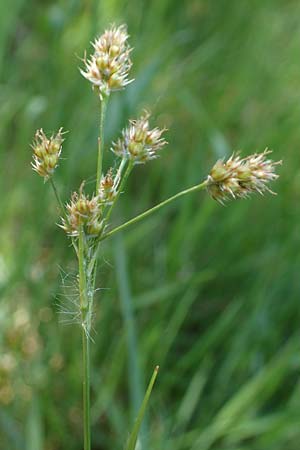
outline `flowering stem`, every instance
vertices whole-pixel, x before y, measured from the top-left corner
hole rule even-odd
[[[99,127],[98,148],[97,172],[96,187],[96,193],[98,189],[99,188],[101,179],[102,171],[102,165],[104,142],[104,134],[103,132],[104,122],[106,111],[108,98],[104,97],[103,98],[101,102],[100,122]]]
[[[83,398],[84,442],[84,450],[90,450],[91,448],[90,412],[90,358],[89,337],[88,333],[89,323],[88,316],[89,308],[87,292],[87,287],[85,266],[84,237],[84,232],[81,226],[79,233],[78,257],[79,273],[79,284],[80,306],[82,325],[82,341],[83,363]]]
[[[136,223],[150,215],[168,204],[181,197],[192,192],[202,190],[208,185],[208,181],[206,180],[200,184],[187,189],[182,191],[167,199],[153,207],[130,220],[117,227],[112,230],[101,236],[99,240],[101,241],[130,226]]]

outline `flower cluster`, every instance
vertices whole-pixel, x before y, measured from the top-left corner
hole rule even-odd
[[[111,150],[118,156],[124,158],[129,158],[136,164],[144,163],[149,160],[153,159],[157,157],[157,152],[167,143],[165,139],[160,136],[167,130],[163,129],[161,130],[157,127],[151,130],[149,128],[149,113],[146,113],[137,120],[131,120],[129,126],[122,133],[122,137],[117,140],[113,145]]]
[[[266,191],[273,193],[267,185],[271,181],[275,180],[279,177],[275,172],[275,166],[282,163],[281,161],[275,162],[265,157],[272,152],[267,149],[263,153],[251,155],[242,159],[238,156],[233,155],[225,162],[222,160],[218,160],[212,169],[207,179],[207,189],[212,198],[213,198],[221,203],[232,198],[244,198],[255,191],[262,194]]]
[[[79,193],[74,192],[69,203],[66,206],[67,213],[66,218],[62,218],[61,228],[64,229],[69,236],[75,237],[79,235],[81,228],[84,231],[86,236],[98,236],[102,229],[103,223],[101,216],[101,210],[98,196],[92,196],[91,199],[83,193],[83,186],[81,186]]]
[[[117,189],[116,180],[114,179],[112,169],[110,169],[105,176],[103,175],[101,179],[99,191],[99,199],[102,205],[103,204],[108,205],[112,204],[117,194]]]
[[[49,179],[53,174],[56,167],[57,167],[59,158],[61,153],[62,145],[64,140],[62,136],[63,135],[62,128],[60,128],[57,134],[47,138],[43,130],[43,129],[36,130],[35,139],[32,145],[33,153],[33,158],[32,167],[40,176],[44,177],[45,181]]]
[[[127,42],[128,36],[125,24],[118,27],[113,26],[97,39],[93,42],[94,52],[89,59],[84,58],[85,70],[80,70],[81,74],[92,83],[93,87],[98,91],[101,99],[109,95],[113,91],[120,90],[132,81],[128,79],[129,71],[132,65],[130,58],[131,49]]]

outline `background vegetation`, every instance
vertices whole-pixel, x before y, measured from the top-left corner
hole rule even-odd
[[[136,81],[126,91],[114,95],[109,107],[106,131],[107,149],[129,117],[134,117],[147,106],[160,125],[167,125],[169,145],[160,159],[136,169],[113,221],[129,218],[175,192],[201,181],[217,158],[230,155],[233,150],[243,149],[243,156],[268,146],[274,150],[274,159],[284,159],[280,180],[274,187],[278,195],[239,201],[222,208],[204,194],[192,195],[104,246],[101,256],[97,310],[94,326],[92,385],[94,450],[121,449],[154,366],[157,362],[161,367],[143,432],[143,450],[161,450],[299,450],[300,384],[299,300],[300,240],[298,207],[300,186],[300,127],[299,2],[295,0],[191,0],[187,1],[167,0],[78,0],[62,1],[12,0],[0,3],[0,147],[1,183],[0,286],[0,444],[6,450],[81,450],[81,362],[80,339],[76,325],[62,325],[74,307],[74,257],[63,232],[56,227],[57,209],[50,187],[30,170],[30,145],[35,129],[42,126],[49,133],[62,125],[69,131],[56,180],[66,200],[84,176],[89,182],[96,158],[98,103],[88,83],[79,75],[80,59],[92,38],[112,22],[128,24],[133,51],[133,74]]]

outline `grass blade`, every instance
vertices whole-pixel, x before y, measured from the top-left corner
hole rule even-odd
[[[156,366],[155,368],[149,384],[144,398],[137,417],[132,431],[129,437],[125,450],[135,450],[139,432],[147,406],[157,375],[158,374],[159,366]]]

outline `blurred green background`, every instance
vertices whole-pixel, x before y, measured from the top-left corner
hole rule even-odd
[[[65,201],[84,177],[88,187],[95,171],[99,104],[88,82],[79,73],[80,60],[92,39],[111,23],[128,23],[135,81],[127,90],[113,95],[106,120],[106,149],[129,118],[135,117],[147,106],[158,124],[167,126],[169,145],[160,158],[135,170],[113,220],[117,224],[182,189],[201,181],[216,160],[239,149],[245,155],[272,147],[274,159],[285,160],[275,186],[278,196],[254,197],[220,207],[203,192],[189,196],[104,245],[100,257],[92,351],[93,450],[122,449],[155,364],[161,365],[140,443],[142,450],[299,450],[300,387],[299,292],[300,254],[299,202],[300,182],[300,64],[300,3],[296,0],[160,0],[36,1],[12,0],[0,3],[0,156],[1,160],[0,313],[0,444],[6,450],[82,450],[81,407],[81,343],[78,325],[70,323],[75,299],[76,260],[64,233],[57,228],[58,214],[52,191],[30,168],[32,135],[40,126],[50,133],[61,126],[69,130],[56,180]],[[107,150],[106,166],[112,159]]]

